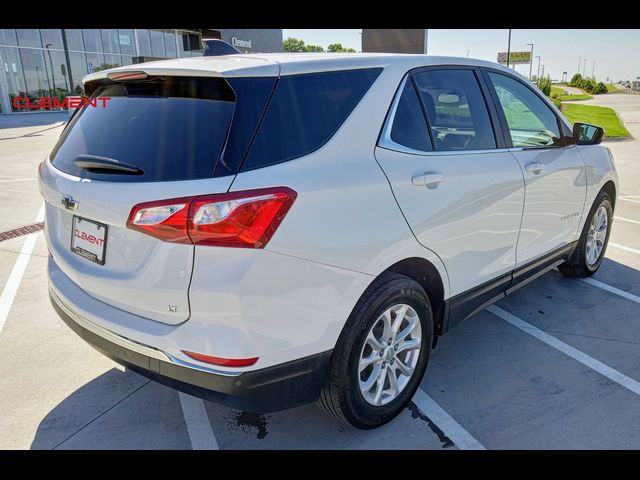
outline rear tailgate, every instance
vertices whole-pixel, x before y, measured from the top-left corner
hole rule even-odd
[[[100,182],[84,182],[64,174],[48,163],[41,173],[43,194],[46,201],[45,235],[49,250],[57,264],[68,277],[93,297],[126,311],[169,324],[177,324],[189,319],[188,287],[190,282],[193,262],[193,245],[170,243],[126,228],[126,222],[133,205],[163,197],[163,192],[176,197],[227,191],[233,177],[226,177],[188,182],[168,182],[139,184]],[[72,220],[74,216],[99,222],[107,226],[106,244],[103,266],[72,251],[71,244],[73,235]],[[62,202],[65,196],[78,203],[75,211],[66,210]]]
[[[274,79],[265,79],[264,88],[246,88],[251,79],[235,79],[237,90],[262,91],[260,98],[248,97],[242,102],[237,101],[236,92],[224,78],[159,77],[135,82],[108,82],[97,89],[94,95],[111,98],[103,106],[87,107],[73,118],[40,171],[42,194],[46,202],[45,234],[49,250],[57,264],[68,277],[91,296],[125,311],[168,324],[179,324],[190,317],[188,293],[193,265],[194,245],[187,243],[174,243],[126,227],[133,207],[138,204],[166,199],[227,192],[234,178],[233,169],[225,168],[243,153],[261,114],[259,104],[266,104]],[[214,174],[220,163],[224,165],[222,176]],[[250,116],[241,104],[250,105]],[[236,125],[242,119],[244,129]]]

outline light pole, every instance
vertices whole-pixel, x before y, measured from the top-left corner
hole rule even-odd
[[[39,66],[36,65],[35,67],[37,76],[38,84],[38,96],[40,96],[41,84],[39,72]]]
[[[531,81],[532,77],[532,66],[533,60],[534,44],[532,43],[528,43],[525,45],[530,46],[531,46],[531,50],[530,65],[529,81]]]
[[[577,73],[579,74],[580,72],[580,68],[582,60],[582,58],[580,55],[579,58]]]
[[[542,77],[544,77],[544,75],[545,65],[542,65]]]
[[[585,76],[586,66],[586,58],[584,58],[583,61],[583,71],[582,75],[583,77]]]
[[[593,63],[592,72],[592,77],[595,77],[595,66],[596,62],[594,59]]]
[[[55,75],[53,67],[51,54],[50,49],[53,45],[54,44],[46,44],[45,47],[47,50],[50,63],[51,70],[53,83],[53,91],[54,93],[55,91]],[[50,95],[54,96],[54,94],[53,93]]]
[[[534,57],[538,59],[537,76],[538,81],[540,77],[540,69],[541,57],[539,56]]]
[[[508,47],[507,56],[506,67],[509,68],[510,52],[511,34],[511,29],[509,29],[508,38]]]

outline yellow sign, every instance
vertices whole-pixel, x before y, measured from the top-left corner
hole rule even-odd
[[[531,62],[531,51],[523,51],[521,52],[510,52],[509,57],[509,64],[527,64]],[[498,63],[507,64],[507,52],[500,52],[497,59]]]

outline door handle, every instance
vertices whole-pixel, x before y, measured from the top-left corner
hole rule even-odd
[[[428,188],[436,188],[438,184],[445,182],[445,178],[443,174],[436,173],[432,172],[426,172],[423,174],[412,177],[412,184],[415,186],[425,186]]]
[[[534,162],[526,164],[525,168],[527,172],[531,172],[532,173],[537,174],[544,170],[544,164],[537,162]]]

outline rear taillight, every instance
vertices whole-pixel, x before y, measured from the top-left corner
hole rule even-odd
[[[297,196],[296,192],[285,186],[264,189],[172,199],[142,203],[134,206],[129,216],[127,227],[169,242],[186,243],[201,245],[238,247],[243,248],[263,248],[273,235]]]

